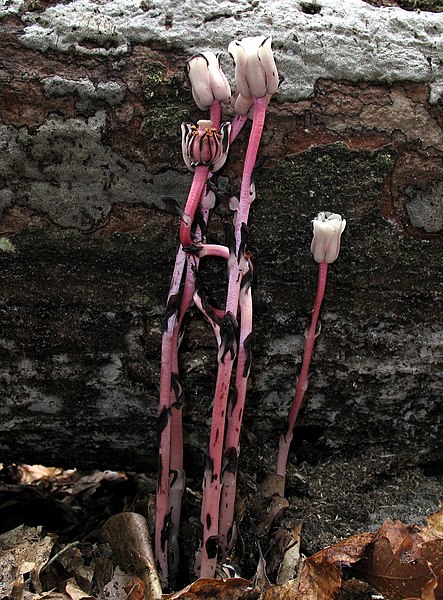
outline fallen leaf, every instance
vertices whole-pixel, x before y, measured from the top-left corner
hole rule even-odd
[[[69,598],[73,600],[94,600],[94,598],[82,590],[77,584],[74,578],[67,580],[65,587],[65,591]]]
[[[103,533],[106,540],[110,545],[119,564],[125,571],[134,573],[142,579],[146,589],[146,597],[150,599],[157,599],[162,597],[162,591],[156,568],[148,527],[144,517],[136,513],[124,512],[113,516],[103,525]]]
[[[414,528],[410,526],[406,526],[399,522],[394,523],[387,519],[365,551],[365,560],[360,561],[354,569],[357,574],[390,600],[402,600],[408,598],[416,598],[422,600],[443,600],[443,537],[440,526],[441,520],[441,512],[428,519],[428,526],[424,528]],[[436,580],[438,585],[433,586]]]
[[[199,600],[240,600],[245,597],[245,591],[252,589],[248,580],[240,578],[230,578],[226,580],[222,580],[206,578],[201,578],[180,591],[163,597],[169,600]]]
[[[145,587],[143,581],[137,577],[133,577],[128,585],[123,588],[126,593],[126,600],[143,600],[145,596]]]
[[[276,583],[280,585],[292,580],[296,577],[299,566],[301,561],[300,548],[302,524],[297,525],[299,526],[293,528],[290,532],[290,537],[285,549],[283,557],[277,574]]]
[[[111,580],[105,585],[103,589],[103,594],[99,595],[100,600],[121,600],[127,597],[124,588],[129,585],[129,584],[132,579],[132,577],[123,572],[120,567],[116,567],[113,575]]]
[[[10,578],[10,573],[15,571],[15,575],[14,587],[23,587],[24,580],[23,575],[29,574],[32,585],[34,589],[37,593],[42,593],[42,588],[39,578],[40,572],[49,559],[54,543],[52,536],[41,536],[41,527],[37,528],[21,526],[5,533],[0,536],[0,563],[4,560],[8,561],[7,557],[12,555],[15,568],[9,559],[9,569],[7,565],[4,571],[6,579]]]

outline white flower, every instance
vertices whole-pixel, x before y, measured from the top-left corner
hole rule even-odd
[[[277,91],[279,83],[278,74],[273,55],[271,46],[272,38],[263,36],[243,38],[241,41],[234,41],[229,44],[228,50],[233,58],[235,65],[235,72],[237,87],[237,91],[242,98],[247,99],[252,97],[259,98],[269,95],[270,97]]]
[[[187,65],[187,70],[191,84],[193,97],[198,107],[202,110],[208,110],[214,101],[226,102],[230,101],[231,91],[229,83],[220,66],[218,56],[209,50],[195,55],[188,60]]]
[[[327,212],[320,212],[316,218],[312,221],[313,225],[313,232],[314,236],[311,245],[311,251],[316,262],[321,263],[325,262],[330,263],[334,262],[338,256],[340,248],[340,237],[346,226],[346,221],[338,214]]]

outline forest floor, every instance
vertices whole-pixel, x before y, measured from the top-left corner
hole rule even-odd
[[[288,502],[274,495],[272,477],[258,483],[244,472],[239,474],[239,496],[236,508],[238,528],[237,542],[231,556],[233,565],[240,564],[242,579],[225,579],[234,571],[222,566],[219,573],[225,581],[202,580],[186,588],[191,581],[201,494],[192,480],[188,482],[183,508],[181,568],[174,588],[184,590],[173,598],[265,599],[355,600],[411,598],[422,600],[443,599],[443,511],[434,515],[441,497],[441,473],[435,465],[400,470],[397,456],[368,456],[362,461],[356,458],[336,463],[331,459],[320,465],[304,463],[289,468],[286,493]],[[12,466],[0,468],[0,599],[49,600],[138,600],[151,597],[139,558],[145,553],[140,526],[151,530],[154,522],[156,480],[143,474],[108,471],[83,472],[36,466]]]

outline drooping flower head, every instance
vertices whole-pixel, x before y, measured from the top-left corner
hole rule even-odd
[[[341,215],[329,212],[320,212],[313,221],[313,239],[311,245],[311,251],[317,263],[332,263],[337,259],[340,248],[340,239],[346,225],[346,220],[342,219]]]
[[[193,97],[198,107],[202,110],[208,110],[215,100],[222,102],[229,102],[231,95],[231,91],[229,83],[219,64],[219,56],[210,51],[206,51],[197,54],[190,58],[187,63],[187,71],[191,84]]]
[[[212,121],[208,120],[199,120],[196,125],[189,123],[182,123],[182,150],[184,162],[189,170],[193,171],[196,166],[208,166],[213,173],[222,167],[226,160],[229,147],[229,143],[230,123],[221,124],[220,131],[213,127]]]
[[[237,89],[237,94],[234,100],[234,108],[238,114],[247,114],[253,103],[253,98],[267,97],[268,101],[278,88],[279,78],[272,51],[272,38],[264,36],[242,38],[240,41],[234,41],[229,44],[228,50],[234,60]]]

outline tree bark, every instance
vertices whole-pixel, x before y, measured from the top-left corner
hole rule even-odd
[[[353,453],[402,454],[406,466],[436,462],[442,449],[438,418],[441,408],[441,287],[443,159],[441,53],[443,26],[438,14],[377,7],[362,1],[307,3],[269,0],[215,3],[213,7],[190,1],[177,5],[158,2],[80,1],[13,1],[0,10],[0,147],[0,237],[1,306],[0,317],[0,450],[3,461],[155,471],[157,402],[162,315],[177,243],[178,218],[167,211],[162,199],[172,196],[183,205],[190,181],[180,157],[180,122],[203,117],[194,104],[183,70],[186,59],[198,49],[224,50],[234,33],[241,37],[250,31],[273,34],[278,68],[285,79],[269,110],[261,153],[267,160],[257,176],[257,199],[253,206],[249,246],[255,266],[254,306],[255,322],[254,354],[241,468],[259,474],[277,454],[278,438],[290,405],[316,285],[316,265],[310,256],[311,220],[321,209],[339,212],[348,220],[339,259],[331,268],[306,402],[292,443],[300,460]],[[181,354],[187,392],[185,419],[187,469],[201,474],[216,368],[214,339],[204,320],[192,313]],[[238,194],[246,133],[233,146],[219,184]],[[203,277],[213,296],[221,298],[225,283],[219,266],[207,266]],[[223,241],[223,224],[231,218],[228,208],[220,203],[210,223],[211,235]]]

